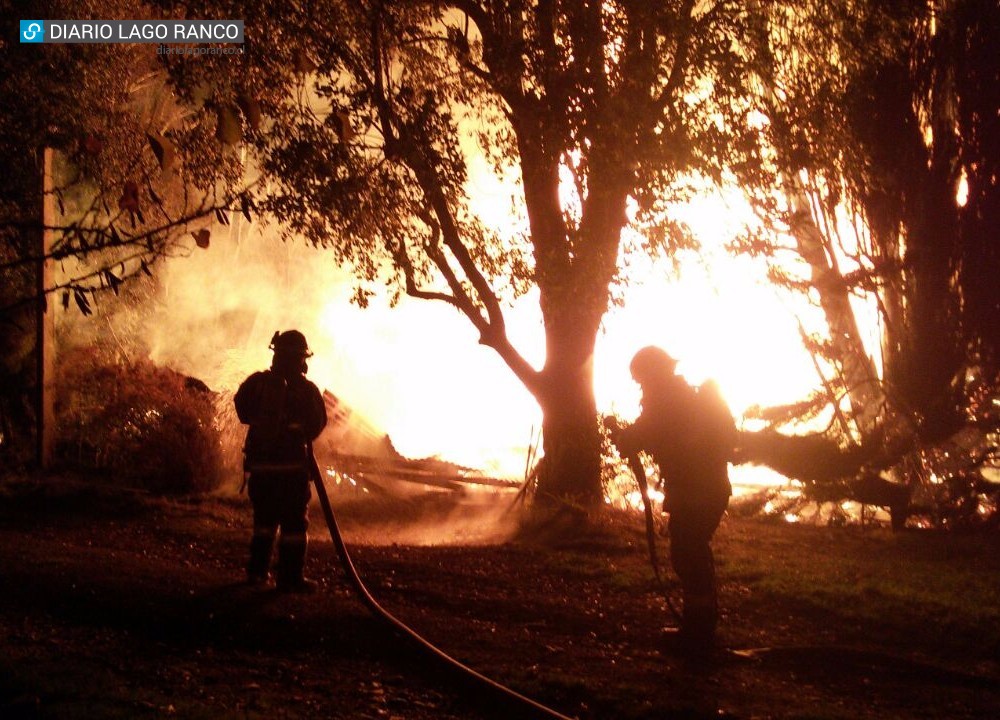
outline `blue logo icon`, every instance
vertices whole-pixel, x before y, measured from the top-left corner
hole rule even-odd
[[[45,26],[43,20],[20,20],[20,39],[21,43],[43,43],[45,36]]]

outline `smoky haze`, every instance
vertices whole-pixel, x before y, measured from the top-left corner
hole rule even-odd
[[[232,227],[214,226],[210,246],[167,261],[157,272],[160,288],[143,329],[151,360],[202,380],[215,391],[233,391],[248,374],[270,366],[269,342],[275,331],[296,328],[304,332],[315,356],[309,360],[309,377],[323,389],[331,391],[371,424],[390,435],[396,448],[407,457],[437,456],[495,475],[520,475],[538,407],[491,351],[478,345],[472,327],[452,309],[429,302],[402,300],[396,308],[389,308],[385,292],[365,310],[350,303],[354,285],[348,271],[335,265],[332,254],[295,242],[281,242],[277,228],[260,228],[234,218]]]
[[[305,333],[313,353],[307,377],[348,405],[368,426],[390,435],[394,448],[406,458],[438,457],[495,477],[521,477],[536,407],[492,352],[478,345],[469,324],[454,311],[426,302],[403,302],[391,309],[385,297],[376,297],[367,310],[351,304],[354,280],[328,253],[299,242],[282,242],[278,227],[261,227],[231,215],[231,226],[214,225],[208,248],[191,247],[153,266],[155,278],[140,278],[125,285],[119,298],[108,292],[95,298],[95,315],[86,318],[73,306],[58,309],[58,353],[75,347],[102,346],[108,358],[149,359],[160,365],[200,380],[220,395],[217,410],[227,462],[222,492],[234,493],[240,485],[239,456],[245,430],[235,418],[230,396],[250,373],[267,368],[271,362],[270,339],[275,331],[296,328]],[[336,483],[332,475],[327,481],[350,541],[426,544],[498,542],[508,537],[513,527],[506,511],[514,495],[511,491],[474,486],[458,491],[443,491],[417,483],[382,483],[392,492],[375,497]],[[523,425],[509,423],[511,413],[523,413]]]

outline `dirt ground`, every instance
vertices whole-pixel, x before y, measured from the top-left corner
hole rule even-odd
[[[352,508],[335,497],[356,566],[375,597],[390,612],[461,662],[570,718],[1000,718],[1000,666],[995,643],[975,638],[973,624],[900,613],[896,621],[872,624],[856,612],[832,610],[765,586],[759,572],[739,558],[779,558],[782,552],[808,552],[817,564],[832,556],[881,546],[854,536],[728,517],[717,535],[723,616],[722,643],[731,649],[766,648],[747,657],[723,651],[707,662],[691,663],[666,650],[662,632],[671,617],[650,572],[638,520],[545,547],[527,542],[414,545],[397,542],[410,519],[435,517],[410,501],[391,526],[374,522],[379,513]],[[63,481],[7,483],[0,495],[0,718],[358,718],[418,720],[517,716],[517,708],[451,674],[372,617],[348,585],[318,511],[312,521],[308,573],[321,584],[316,596],[287,595],[241,584],[250,517],[245,497],[164,501],[129,492]],[[982,569],[996,579],[998,564]]]

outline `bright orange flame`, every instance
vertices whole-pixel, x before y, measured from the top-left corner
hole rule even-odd
[[[268,340],[275,330],[297,327],[305,332],[316,355],[310,362],[310,378],[336,394],[370,422],[390,434],[398,450],[410,457],[438,456],[493,473],[519,477],[524,471],[527,445],[540,424],[538,405],[493,351],[478,344],[475,331],[464,317],[446,305],[405,299],[395,309],[379,298],[365,311],[350,304],[351,282],[345,275],[338,276],[310,249],[244,233],[238,242],[219,242],[170,267],[162,274],[169,291],[151,343],[153,358],[200,377],[215,389],[233,389],[244,376],[269,364]],[[693,383],[715,377],[735,414],[754,404],[769,405],[801,400],[818,382],[810,357],[801,345],[793,310],[805,317],[807,326],[819,326],[805,303],[790,309],[767,284],[762,262],[728,256],[721,245],[741,227],[747,212],[736,199],[706,194],[678,211],[706,246],[701,256],[683,256],[680,276],[673,280],[662,265],[638,262],[628,282],[627,303],[608,312],[595,354],[595,390],[599,410],[634,418],[640,395],[628,372],[629,359],[643,345],[658,344],[680,360],[679,371]],[[499,181],[484,161],[473,158],[470,184],[475,210],[485,222],[513,233],[525,226],[510,200],[515,189],[509,177]],[[511,340],[537,368],[544,360],[544,341],[536,291],[514,302],[507,315]],[[218,320],[224,312],[240,323]],[[216,337],[205,334],[208,327],[219,329]]]

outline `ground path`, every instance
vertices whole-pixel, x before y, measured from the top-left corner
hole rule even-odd
[[[341,574],[317,513],[308,568],[322,586],[317,596],[289,596],[240,585],[249,518],[243,499],[166,502],[114,491],[98,493],[22,486],[0,498],[0,717],[105,718],[163,717],[208,718],[473,718],[490,716],[374,620],[353,596]],[[357,568],[386,608],[466,664],[568,714],[582,718],[775,717],[883,718],[892,717],[967,718],[1000,716],[1000,694],[995,647],[965,652],[962,638],[936,655],[937,637],[919,638],[908,627],[860,627],[853,619],[759,596],[752,573],[726,562],[726,547],[764,532],[771,553],[782,537],[754,521],[728,519],[719,538],[726,642],[741,647],[775,647],[748,660],[726,656],[709,666],[692,666],[662,651],[660,627],[669,620],[663,600],[651,583],[639,532],[591,541],[583,538],[552,551],[529,545],[455,546],[355,545]]]

